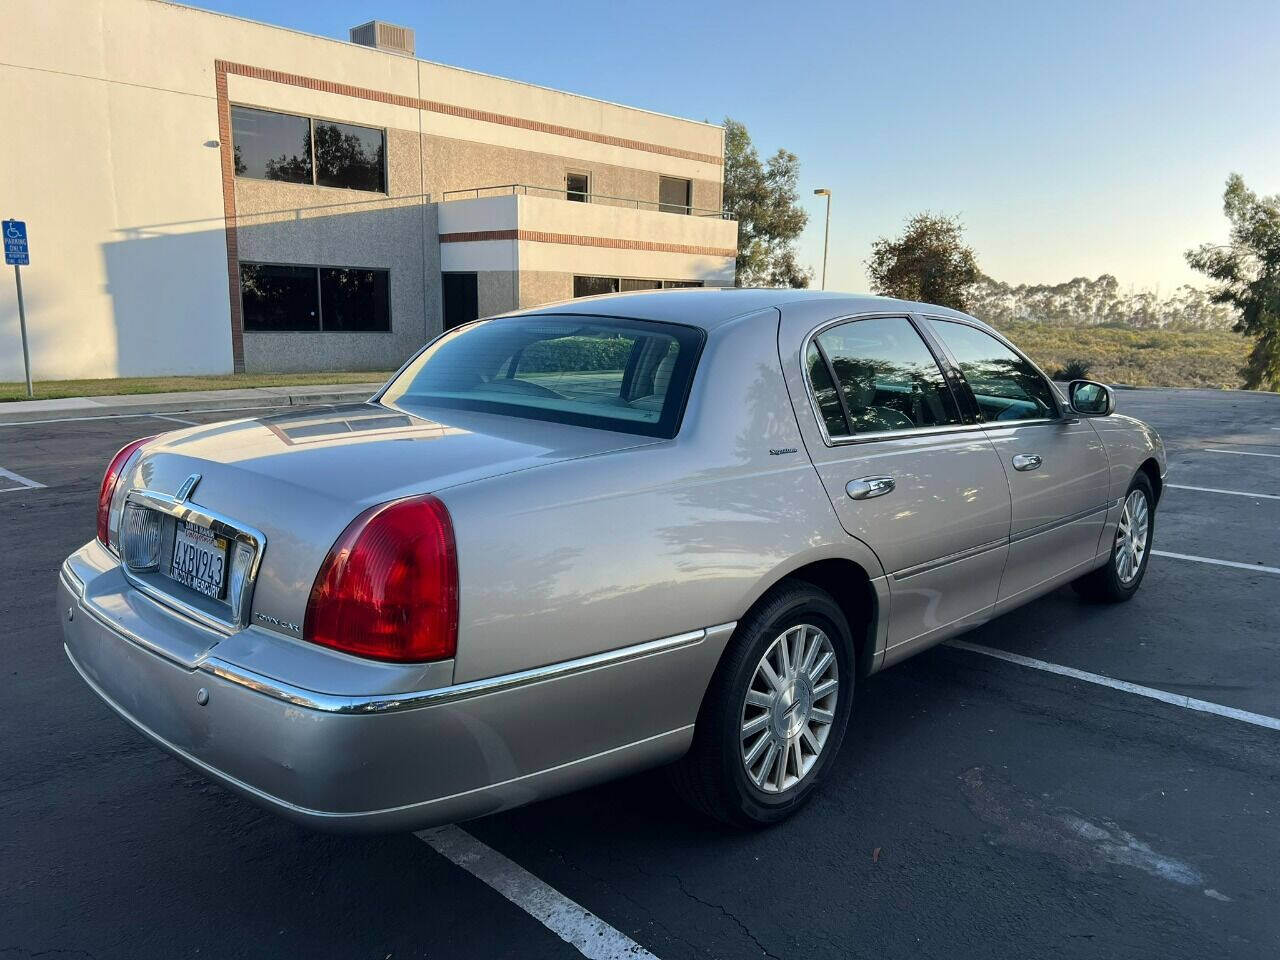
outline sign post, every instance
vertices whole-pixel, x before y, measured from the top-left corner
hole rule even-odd
[[[0,221],[0,234],[3,238],[6,264],[14,265],[17,298],[27,392],[28,399],[34,396],[33,390],[21,277],[21,266],[30,264],[25,221],[15,220]]]

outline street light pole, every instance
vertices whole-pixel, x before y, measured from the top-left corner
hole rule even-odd
[[[826,196],[826,219],[824,233],[824,244],[821,289],[825,290],[829,238],[831,199],[831,193],[830,189],[824,188],[814,189],[814,195]]]

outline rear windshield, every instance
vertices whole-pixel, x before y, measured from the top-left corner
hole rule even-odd
[[[704,339],[702,331],[681,325],[638,320],[571,316],[544,315],[501,318],[470,324],[434,340],[390,385],[380,400],[404,409],[431,406],[477,411],[669,438],[676,434],[696,360]]]

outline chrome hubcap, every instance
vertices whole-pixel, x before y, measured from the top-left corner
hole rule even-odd
[[[772,642],[758,664],[745,695],[741,716],[741,758],[747,774],[755,785],[767,793],[780,793],[796,785],[811,771],[826,742],[835,713],[839,687],[838,668],[833,644],[825,632],[813,625],[801,624],[787,630]]]
[[[1121,583],[1126,585],[1132,582],[1140,571],[1147,547],[1149,524],[1149,510],[1146,498],[1141,490],[1133,490],[1127,497],[1117,529],[1113,553],[1116,572]]]

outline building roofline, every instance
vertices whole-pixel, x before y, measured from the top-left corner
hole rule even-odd
[[[621,103],[589,95],[446,63],[412,55],[400,54],[339,39],[229,13],[205,9],[183,0],[147,0],[170,9],[177,8],[200,14],[218,17],[289,33],[304,37],[338,44],[346,48],[457,71],[475,76],[517,84],[534,89],[573,97],[609,106],[662,118],[724,131],[724,125],[693,119],[646,108]]]

